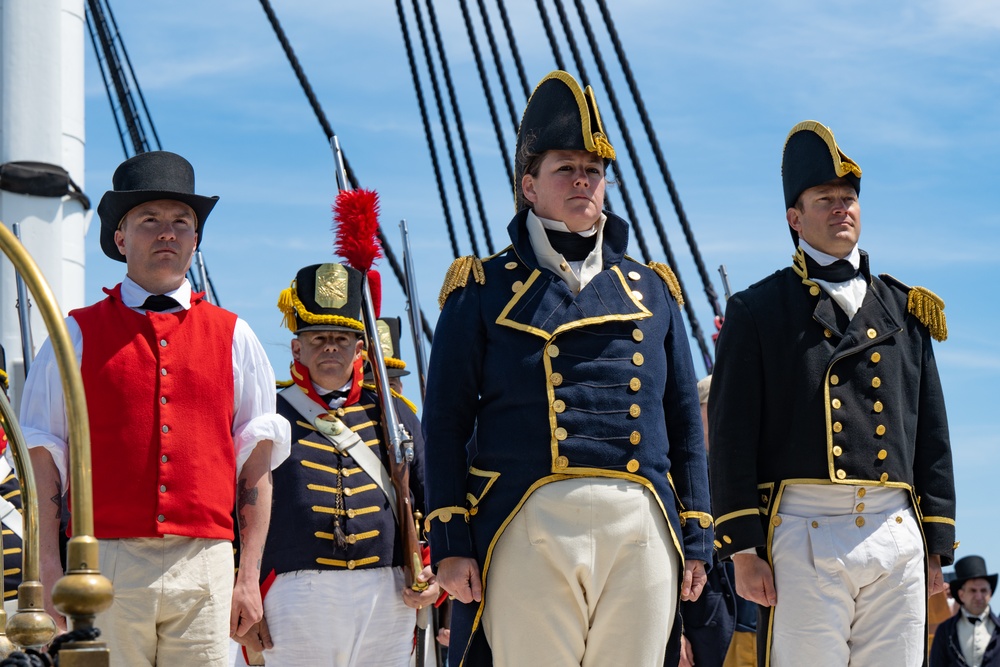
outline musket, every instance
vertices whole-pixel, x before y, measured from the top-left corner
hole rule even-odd
[[[409,481],[410,465],[414,457],[413,440],[398,418],[389,385],[383,352],[378,336],[377,319],[372,293],[372,264],[381,254],[377,238],[377,195],[372,191],[349,189],[338,141],[335,135],[331,140],[336,157],[339,192],[334,209],[337,222],[337,248],[348,264],[362,273],[362,312],[367,350],[381,412],[381,423],[384,440],[390,452],[390,474],[397,498],[398,521],[404,558],[404,566],[410,573],[408,585],[415,591],[425,590],[429,585],[416,579],[423,568],[410,494]]]
[[[415,271],[412,258],[407,222],[404,218],[400,223],[400,230],[402,238],[407,304],[406,308],[414,347],[421,398],[424,396],[426,384],[426,369],[423,343],[421,335],[422,329],[422,312],[420,308],[416,286]]]
[[[34,355],[32,333],[30,323],[30,301],[27,287],[20,273],[16,272],[17,307],[22,348],[24,377],[27,377]],[[15,237],[20,241],[20,223],[12,223],[12,230]]]
[[[727,301],[732,295],[731,288],[726,270],[725,265],[720,265],[718,270],[720,274],[724,290],[724,294]]]

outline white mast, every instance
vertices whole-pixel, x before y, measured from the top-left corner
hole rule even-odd
[[[0,0],[0,162],[33,161],[62,166],[78,186],[84,188],[84,0]],[[23,244],[33,256],[53,290],[63,313],[84,305],[84,242],[91,215],[77,199],[31,196],[0,190],[0,220],[9,227],[19,222]],[[23,380],[23,360],[16,305],[15,273],[9,261],[0,256],[0,340],[5,350],[13,397],[18,399]],[[35,308],[31,318],[35,352],[47,335]]]

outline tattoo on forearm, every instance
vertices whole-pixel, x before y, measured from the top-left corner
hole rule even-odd
[[[238,501],[237,506],[239,511],[240,510],[247,505],[256,505],[259,491],[256,486],[247,489],[247,479],[239,479],[238,496]]]
[[[51,501],[56,505],[56,511],[55,518],[60,521],[62,517],[62,495],[58,493],[51,497]]]

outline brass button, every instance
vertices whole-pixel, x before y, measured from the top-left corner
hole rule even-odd
[[[895,521],[899,524],[900,524],[904,521],[903,520],[902,516],[896,516]]]
[[[810,295],[814,296],[818,296],[820,292],[820,288],[814,285],[810,287],[809,291]]]
[[[883,410],[883,403],[880,401],[876,401],[873,405],[873,410],[877,413],[881,413]]]
[[[157,517],[158,522],[162,522],[161,523],[166,521],[166,519],[165,515],[161,514],[160,513]]]
[[[562,456],[557,457],[555,461],[555,467],[559,469],[565,469],[569,464],[568,457],[560,455]]]
[[[889,480],[888,479],[888,473],[882,473],[879,480],[883,483],[884,483]]]
[[[560,386],[563,381],[563,377],[561,373],[555,372],[549,376],[550,383],[554,386]]]
[[[782,522],[782,518],[778,515],[776,515],[772,518],[771,522],[773,526],[779,526]]]
[[[859,502],[855,509],[859,513],[864,511],[865,506],[863,502]]]
[[[641,410],[640,406],[636,404],[632,404],[629,409],[629,413],[631,417],[636,418],[640,416]]]
[[[345,488],[342,493],[346,496],[352,496],[354,492],[355,491],[351,488]]]
[[[631,271],[627,274],[629,279],[634,281],[639,280],[641,276],[638,272],[634,271]]]
[[[165,339],[161,339],[159,342],[160,346],[162,347],[166,347],[167,345],[167,340]]]
[[[711,519],[707,516],[701,516],[699,520],[699,524],[701,528],[708,528],[711,524]]]
[[[478,507],[473,507],[469,509],[469,514],[470,516],[474,516],[478,514]]]
[[[875,329],[869,328],[866,333],[868,338],[870,339],[874,339],[877,335],[877,333]]]
[[[638,461],[633,459],[627,463],[626,468],[629,472],[634,473],[639,470],[640,465]]]
[[[511,270],[515,269],[518,267],[518,263],[513,261],[505,263],[505,267],[506,269]]]
[[[838,445],[835,445],[832,449],[834,456],[841,456],[843,452],[842,448]]]
[[[730,544],[732,543],[732,539],[727,535],[724,535],[722,539],[726,544]]]
[[[885,426],[880,424],[876,427],[876,431],[875,431],[878,436],[880,436],[884,435],[886,431],[886,427]]]
[[[831,338],[832,336],[832,331],[828,329],[824,329],[823,333],[825,338]]]
[[[559,349],[557,345],[553,344],[549,345],[546,351],[550,358],[554,358],[558,357],[559,353]]]
[[[870,358],[872,362],[873,363],[877,363],[881,360],[881,356],[879,352],[873,352]]]
[[[638,352],[633,354],[632,359],[633,364],[637,366],[642,366],[644,362],[644,358],[642,354]]]
[[[169,460],[167,455],[162,455],[160,460],[161,460],[162,463],[166,463]]]
[[[346,541],[350,544],[356,544],[357,540],[357,536],[352,534],[352,535],[347,536]]]
[[[630,435],[629,440],[632,445],[638,445],[641,440],[641,434],[637,431],[633,431]]]
[[[864,517],[860,516],[858,516],[855,521],[855,522],[858,527],[862,527],[865,525],[865,521]]]
[[[716,540],[713,542],[715,549],[721,549],[722,547],[722,543],[717,540]]]
[[[680,515],[679,519],[679,523],[682,528],[686,527],[687,521],[686,517]]]
[[[159,490],[161,493],[165,493],[167,489],[168,488],[164,485],[160,485]]]
[[[759,497],[761,498],[761,502],[766,504],[768,501],[768,496],[763,494]]]
[[[837,469],[836,474],[837,478],[842,480],[846,478],[846,472],[842,469]]]
[[[866,494],[866,489],[864,488],[859,488],[857,494],[859,498],[863,498]]]
[[[642,301],[643,297],[642,293],[636,290],[633,290],[631,294],[632,294],[633,298],[637,300],[638,301]]]
[[[643,340],[644,336],[643,332],[637,328],[632,331],[632,337],[635,342],[640,342]]]
[[[338,407],[335,411],[335,416],[343,418],[346,414],[346,410],[342,407]]]
[[[561,427],[557,427],[554,432],[555,437],[558,441],[562,441],[566,439],[568,434],[565,428]]]
[[[565,411],[566,406],[564,401],[560,400],[555,400],[552,405],[553,411],[557,413],[561,413]]]
[[[842,432],[843,427],[841,422],[834,422],[832,426],[832,428],[833,432],[838,433]]]
[[[163,425],[161,430],[162,430],[163,433],[168,433],[170,429],[168,425]]]
[[[518,292],[523,286],[523,282],[521,281],[516,281],[512,284],[512,288],[511,288],[513,292]]]
[[[561,270],[565,272],[569,270],[569,265],[565,262],[561,262],[559,266]]]
[[[879,388],[881,384],[881,382],[880,378],[876,376],[872,379],[871,384],[873,388]]]
[[[348,570],[352,570],[356,567],[356,563],[354,560],[350,560],[346,563]]]
[[[356,511],[353,509],[348,509],[346,512],[346,516],[349,518],[354,518],[356,515]]]
[[[811,524],[813,528],[817,528],[819,527],[819,523],[816,521],[812,521]]]
[[[831,375],[829,380],[831,385],[835,385],[839,384],[839,377],[836,375]]]
[[[883,449],[878,452],[877,456],[879,460],[883,460],[887,458],[887,450]]]
[[[840,399],[834,398],[831,402],[831,407],[835,409],[839,409],[842,405]]]
[[[638,378],[634,377],[629,381],[629,388],[633,391],[639,391],[641,387],[641,382]]]
[[[163,368],[162,367],[160,372],[162,376],[166,376],[167,374],[167,369]]]

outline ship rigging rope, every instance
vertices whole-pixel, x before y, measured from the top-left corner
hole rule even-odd
[[[472,49],[483,92],[488,108],[494,129],[499,149],[499,154],[506,172],[508,181],[513,188],[514,177],[508,157],[508,151],[493,97],[492,89],[488,81],[485,68],[476,37],[469,10],[467,0],[459,0],[464,22]],[[506,84],[501,75],[501,85],[507,94],[508,104],[510,104],[510,98]],[[499,67],[499,58],[494,46],[494,56]],[[490,34],[487,22],[487,33]],[[491,35],[490,41],[494,43]]]
[[[463,122],[441,35],[433,0],[427,0],[428,17],[429,17],[441,66],[449,96],[452,111],[462,147],[471,186],[482,226],[488,253],[492,255],[494,250],[484,209],[483,202],[470,152]],[[472,228],[471,219],[467,218],[470,236],[476,249],[475,238]],[[474,251],[478,255],[478,250]]]
[[[511,50],[525,98],[526,100],[530,94],[530,89],[523,63],[518,49],[504,1],[505,0],[497,0],[498,9]]]
[[[518,128],[518,119],[509,88],[507,83],[505,70],[503,66],[496,40],[485,4],[484,0],[477,0],[477,2],[483,22],[485,31],[497,71],[515,135]],[[466,0],[462,0],[463,4]]]
[[[422,86],[421,86],[409,31],[406,20],[402,0],[395,0],[399,20],[410,69],[416,93],[426,140],[431,159],[441,205],[454,258],[458,258],[461,254],[458,245],[442,175],[439,159],[434,144],[433,136]]]
[[[546,9],[545,10],[544,0],[536,0],[536,4],[542,21],[544,30],[549,39],[549,41],[557,67],[557,69],[565,71],[567,69],[557,42],[555,38],[555,34]]]
[[[683,293],[684,287],[677,261],[670,244],[633,141],[612,83],[581,0],[574,0],[578,15],[587,38],[592,48],[594,60],[611,103],[612,109],[620,130],[631,162],[635,171],[641,190],[668,263],[672,267]],[[691,334],[698,343],[701,352],[711,373],[711,354],[690,299],[683,304],[691,326]],[[555,0],[562,16],[562,0]]]
[[[662,174],[705,290],[706,295],[716,316],[723,315],[714,287],[706,269],[702,257],[685,212],[681,204],[678,192],[668,169],[657,138],[626,56],[623,49],[616,29],[605,0],[596,0],[624,74],[658,165]]]
[[[268,0],[260,0],[261,5],[305,93],[316,116],[322,127],[328,141],[332,140],[334,133],[319,103],[277,18]],[[406,285],[405,274],[380,226],[378,236],[384,257],[388,262],[397,280],[404,290]],[[347,160],[347,156],[343,154],[344,168],[352,188],[358,188],[358,182]],[[430,343],[433,337],[432,330],[425,315],[421,308],[420,316],[423,332]]]

